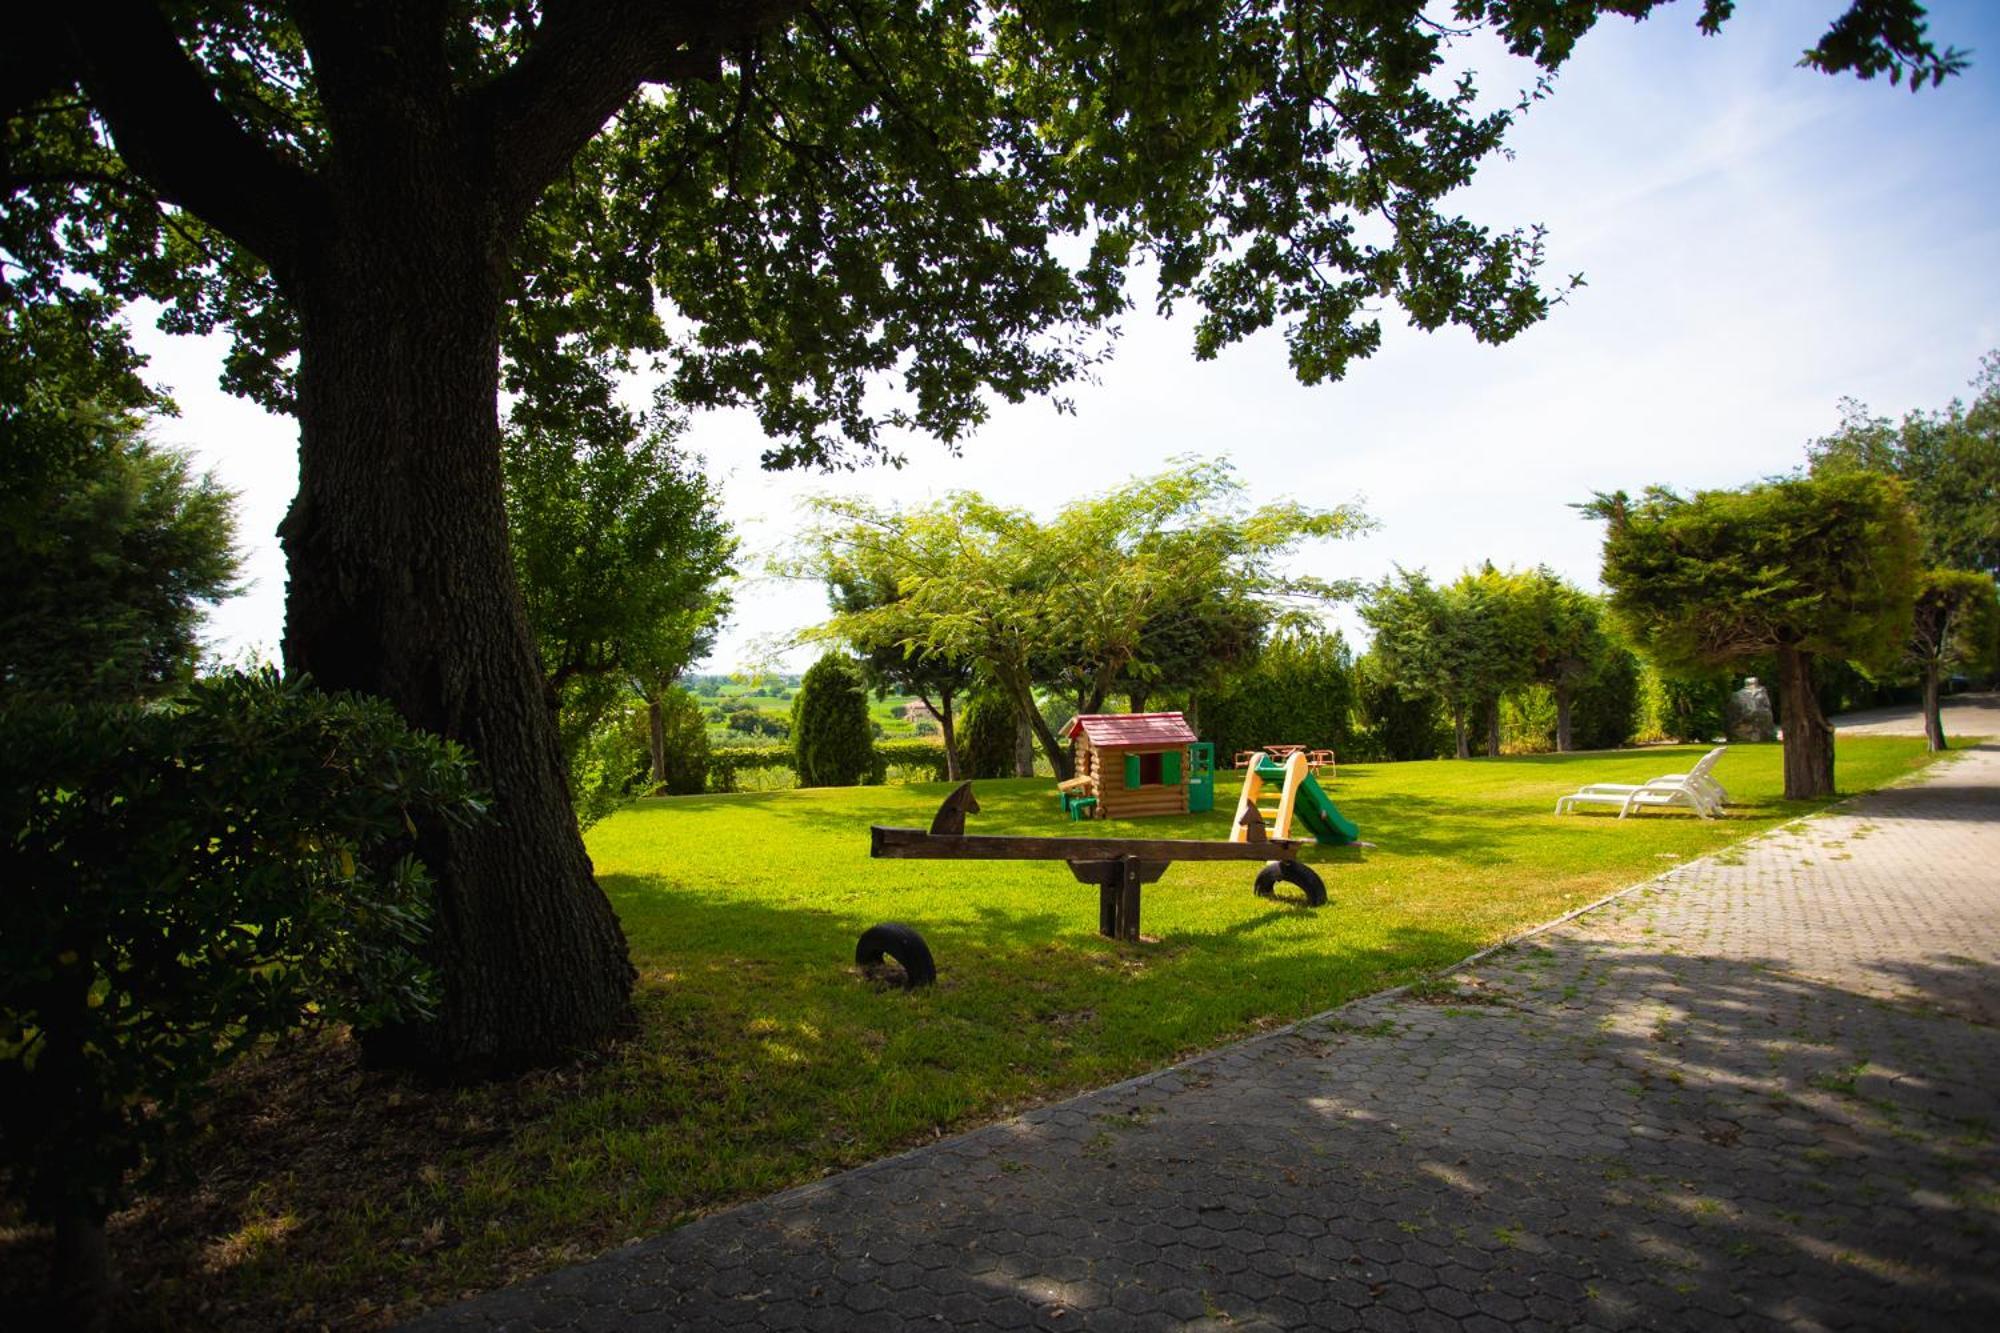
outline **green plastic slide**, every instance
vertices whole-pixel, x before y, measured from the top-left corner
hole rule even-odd
[[[1302,821],[1321,845],[1339,846],[1357,842],[1360,838],[1358,827],[1342,815],[1313,777],[1307,776],[1300,788],[1295,805],[1295,817]]]
[[[1303,823],[1320,845],[1337,846],[1351,844],[1360,841],[1359,828],[1346,818],[1331,801],[1313,776],[1308,774],[1299,790],[1294,809],[1294,818]],[[1283,783],[1284,767],[1265,754],[1258,763],[1258,774],[1268,782]]]

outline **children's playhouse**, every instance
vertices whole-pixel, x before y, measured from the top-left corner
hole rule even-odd
[[[1061,736],[1071,743],[1074,777],[1063,784],[1065,803],[1075,814],[1117,819],[1207,811],[1214,807],[1213,745],[1199,741],[1180,712],[1080,715],[1066,726]]]

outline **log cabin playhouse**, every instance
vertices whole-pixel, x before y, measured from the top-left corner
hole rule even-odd
[[[1073,795],[1096,799],[1088,813],[1097,818],[1125,818],[1189,813],[1190,747],[1198,740],[1180,712],[1078,715],[1065,728],[1061,736],[1070,742],[1073,765]]]

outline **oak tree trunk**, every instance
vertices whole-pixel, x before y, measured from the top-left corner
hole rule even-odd
[[[1834,794],[1834,734],[1820,709],[1813,684],[1813,656],[1791,644],[1778,649],[1783,735],[1784,798],[1800,801]]]
[[[465,744],[493,796],[492,818],[474,828],[420,827],[419,848],[437,883],[431,951],[443,988],[435,1018],[370,1033],[366,1047],[377,1060],[453,1075],[484,1075],[544,1064],[599,1044],[629,1023],[633,972],[619,924],[593,877],[567,796],[562,757],[507,550],[496,403],[504,253],[475,190],[457,181],[456,154],[408,131],[417,117],[397,117],[406,141],[373,144],[369,166],[342,183],[311,267],[292,292],[303,335],[299,366],[300,490],[280,530],[290,573],[284,646],[286,664],[326,688],[385,696],[410,723]]]
[[[1932,751],[1945,751],[1948,747],[1948,742],[1942,725],[1941,710],[1941,690],[1940,669],[1935,659],[1924,663],[1923,698],[1922,706],[1928,749]]]

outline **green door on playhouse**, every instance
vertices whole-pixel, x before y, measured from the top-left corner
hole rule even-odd
[[[1215,780],[1214,765],[1215,747],[1211,742],[1196,742],[1189,747],[1190,763],[1187,790],[1188,809],[1190,813],[1208,812],[1214,808],[1214,788]]]

